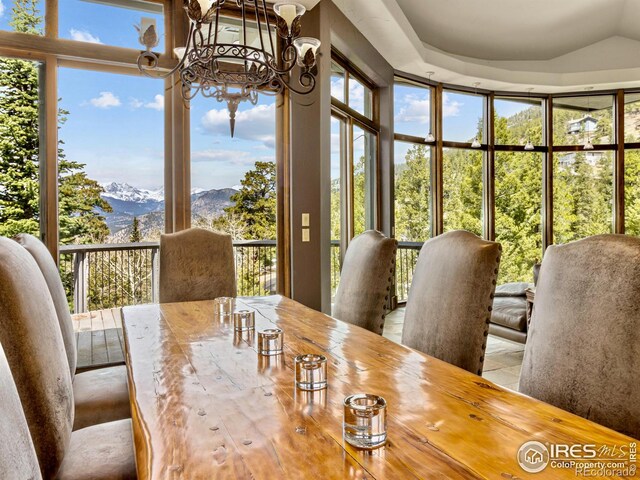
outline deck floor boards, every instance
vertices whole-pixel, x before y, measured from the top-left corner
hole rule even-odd
[[[76,336],[78,359],[78,368],[82,368],[111,363],[120,363],[124,361],[121,308],[114,308],[72,315],[72,319]]]

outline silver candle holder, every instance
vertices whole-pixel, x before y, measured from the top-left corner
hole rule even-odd
[[[386,401],[383,397],[370,394],[356,394],[345,397],[344,404],[343,434],[346,442],[355,447],[363,449],[375,449],[385,444],[387,439]]]
[[[235,307],[235,298],[231,297],[219,297],[214,299],[214,316],[218,318],[226,318],[231,316],[234,311]]]
[[[282,330],[278,328],[269,328],[258,333],[258,352],[260,355],[269,356],[278,355],[283,353],[283,339],[284,335]]]
[[[309,391],[321,390],[327,388],[327,360],[325,356],[313,354],[303,354],[295,357],[295,375],[296,387],[302,390]]]
[[[234,330],[237,332],[243,332],[255,329],[255,312],[252,310],[238,310],[233,313],[234,325]]]

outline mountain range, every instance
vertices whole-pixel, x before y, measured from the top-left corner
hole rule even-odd
[[[104,191],[101,195],[112,207],[112,212],[102,212],[106,220],[112,241],[127,241],[130,233],[134,217],[138,218],[143,236],[155,231],[164,231],[164,187],[153,190],[140,188],[124,183],[111,182],[102,185]],[[209,190],[195,189],[191,192],[192,217],[214,218],[224,213],[224,208],[229,207],[233,204],[230,197],[238,191],[235,187]]]

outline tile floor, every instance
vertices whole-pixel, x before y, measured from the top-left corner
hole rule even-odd
[[[524,345],[518,343],[512,342],[490,335],[488,340],[484,365],[484,370],[483,377],[499,385],[513,390],[517,390],[524,350]],[[383,335],[387,338],[396,342],[400,342],[404,317],[404,308],[399,308],[389,314],[386,318],[384,331]]]

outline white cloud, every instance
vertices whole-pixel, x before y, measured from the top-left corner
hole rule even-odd
[[[107,108],[117,107],[121,105],[120,99],[111,92],[100,92],[100,95],[98,97],[90,99],[89,102],[92,105],[98,108],[109,109]]]
[[[331,83],[331,96],[336,98],[340,100],[344,100],[344,78],[332,78]]]
[[[256,160],[256,158],[247,151],[223,150],[218,150],[211,149],[207,150],[195,151],[191,153],[191,160],[194,162],[206,162],[210,161],[217,162],[221,161],[235,165],[253,165]]]
[[[275,148],[275,103],[268,105],[258,105],[246,110],[240,111],[236,114],[235,138],[260,142],[270,149]],[[202,124],[205,131],[212,134],[230,136],[229,113],[227,109],[222,109],[212,109],[205,114],[202,119]]]
[[[141,107],[145,104],[143,102],[136,98],[131,97],[129,101],[129,106],[132,108],[136,109]]]
[[[402,122],[408,122],[422,124],[429,124],[430,101],[428,96],[424,96],[409,94],[401,99],[405,105],[400,110],[395,118],[395,121]],[[450,96],[444,93],[443,98],[443,117],[454,117],[459,115],[460,109],[464,104],[455,100],[451,100]]]
[[[430,108],[430,102],[428,96],[407,95],[401,100],[404,100],[405,104],[398,113],[395,120],[399,122],[409,122],[422,124],[426,124],[429,122]]]
[[[88,32],[89,31],[72,29],[69,32],[72,40],[90,43],[98,44],[102,44],[102,41],[97,37]]]
[[[447,93],[443,93],[443,117],[454,117],[459,115],[460,109],[463,105],[462,103],[451,99]]]
[[[2,17],[4,13],[5,8],[3,3],[2,0],[0,0],[0,17]]]
[[[164,108],[164,95],[158,94],[156,94],[152,102],[149,102],[144,105],[146,109],[147,108],[153,109],[158,111],[162,111]]]

